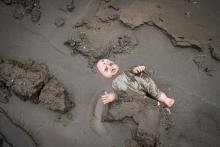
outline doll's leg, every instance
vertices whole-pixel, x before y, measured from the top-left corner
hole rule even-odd
[[[160,90],[152,79],[149,77],[141,78],[143,77],[135,77],[137,81],[140,85],[143,91],[147,92],[149,94],[154,98],[161,102],[165,103],[168,107],[171,107],[174,103],[175,102],[174,99],[167,97],[165,93]]]

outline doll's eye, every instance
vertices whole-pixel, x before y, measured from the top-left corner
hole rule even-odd
[[[110,63],[109,66],[112,66],[113,64],[114,63]]]

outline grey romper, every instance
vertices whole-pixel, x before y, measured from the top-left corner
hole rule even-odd
[[[125,93],[129,93],[129,91],[131,91],[143,96],[147,96],[145,95],[148,94],[154,98],[157,99],[159,98],[161,93],[160,89],[156,86],[155,82],[145,73],[142,73],[142,75],[138,75],[131,72],[131,69],[120,74],[113,80],[112,85],[113,91],[116,97],[116,99],[127,99],[125,98],[129,96]]]

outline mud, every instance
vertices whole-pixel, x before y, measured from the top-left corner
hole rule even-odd
[[[220,104],[219,94],[220,68],[218,60],[219,24],[219,0],[208,1],[192,0],[188,1],[182,0],[178,1],[168,0],[163,1],[155,0],[78,0],[72,1],[64,0],[42,0],[37,8],[41,11],[40,20],[36,23],[31,23],[31,12],[23,14],[23,7],[19,13],[22,19],[14,19],[13,14],[16,4],[6,5],[12,2],[8,0],[0,1],[0,16],[1,20],[0,27],[0,57],[6,59],[13,59],[17,61],[24,61],[31,59],[48,66],[52,74],[64,85],[70,99],[76,103],[76,107],[63,114],[53,112],[45,108],[44,104],[35,105],[28,101],[24,103],[13,92],[8,103],[0,103],[0,107],[4,109],[14,122],[27,129],[40,146],[67,147],[77,146],[88,147],[106,147],[129,146],[137,147],[145,144],[149,138],[148,144],[152,144],[157,139],[166,147],[193,147],[198,146],[202,147],[219,146],[220,118],[219,114]],[[164,110],[159,107],[160,120],[159,127],[151,137],[144,131],[150,129],[141,126],[133,120],[131,110],[126,111],[128,116],[121,120],[126,113],[117,111],[119,115],[119,121],[102,121],[102,113],[105,107],[97,95],[100,91],[110,89],[112,80],[105,79],[97,72],[93,72],[88,66],[88,60],[91,68],[94,63],[93,57],[90,62],[91,47],[97,50],[94,56],[95,60],[108,53],[107,49],[113,45],[120,49],[115,53],[111,52],[110,56],[123,70],[135,65],[143,65],[154,68],[153,78],[167,95],[175,99],[176,103],[171,109],[172,121]],[[83,32],[87,38],[85,42],[88,51],[81,49],[74,49],[74,56],[70,53],[73,49],[65,46],[64,42],[75,38],[76,32]],[[25,140],[28,136],[17,134],[8,136],[4,133],[3,138],[5,144],[13,143],[12,139],[16,141]],[[126,51],[127,38],[122,36],[129,32],[134,35],[138,45],[127,45],[131,48]],[[66,24],[58,28],[54,24],[55,18],[63,17]],[[131,108],[138,111],[138,105],[128,101],[123,108]],[[63,96],[57,88],[50,96],[57,93]],[[8,122],[0,126],[1,130],[7,127]],[[159,114],[157,110],[151,114]],[[166,122],[175,122],[172,125]],[[152,129],[159,124],[155,123]],[[119,53],[124,48],[125,52]]]
[[[131,139],[127,139],[129,140],[125,140],[123,147],[141,147],[141,146],[137,144],[137,142]]]
[[[75,31],[77,32],[74,32],[70,40],[67,41],[63,44],[70,48],[73,55],[76,54],[80,54],[87,58],[88,60],[88,64],[90,68],[93,68],[99,59],[106,58],[110,58],[118,54],[126,53],[130,53],[133,49],[138,43],[136,38],[134,34],[130,31],[124,34],[109,42],[106,46],[107,47],[97,48],[93,47],[85,32],[81,32]],[[81,23],[76,25],[79,26],[83,26],[85,23],[85,25],[88,23],[83,22]]]
[[[4,83],[0,81],[0,102],[3,103],[8,103],[9,102],[9,98],[11,95],[10,91],[8,90]]]
[[[74,2],[74,0],[67,0],[66,9],[67,11],[72,12],[73,11],[75,7]]]
[[[136,128],[131,130],[132,138],[136,141],[139,146],[150,147],[164,146],[165,144],[161,141],[160,136],[161,136],[160,131],[165,129],[168,134],[168,132],[172,123],[170,116],[166,110],[165,111],[165,107],[159,106],[157,106],[157,102],[148,97],[145,98],[145,99],[135,98],[135,96],[132,100],[124,102],[125,101],[120,101],[109,104],[108,109],[107,109],[103,112],[103,116],[102,120],[105,121],[121,121],[126,118],[132,118],[138,126]],[[125,146],[132,146],[133,142],[127,141],[129,142],[125,142]],[[163,138],[167,138],[169,136],[166,136],[163,132]]]
[[[220,61],[220,52],[219,47],[220,49],[220,44],[217,40],[217,42],[211,42],[209,45],[210,52],[212,57],[217,60]]]
[[[132,2],[127,6],[122,6],[120,10],[120,19],[122,23],[129,27],[133,29],[141,26],[145,24],[154,26],[158,28],[167,35],[170,39],[173,45],[180,47],[186,48],[191,47],[189,48],[194,48],[200,51],[209,50],[209,38],[213,37],[216,42],[219,42],[219,36],[214,32],[218,30],[219,21],[216,18],[214,23],[209,23],[211,18],[207,16],[212,14],[208,13],[209,8],[214,9],[211,13],[212,13],[213,17],[215,13],[219,13],[216,10],[219,9],[204,1],[199,1],[195,3],[195,1],[181,1],[173,3],[173,1],[168,1],[164,2],[147,0],[149,1],[138,1]],[[187,29],[192,31],[186,31],[180,28],[184,27],[187,27]],[[210,52],[215,51],[219,50],[219,47],[216,47],[214,51],[212,48]],[[219,5],[218,1],[212,1],[217,5]],[[217,54],[212,55],[215,59]],[[171,25],[175,23],[175,26]],[[198,34],[202,33],[202,35]]]
[[[0,118],[1,116],[0,122],[0,126],[4,126],[5,127],[1,127],[0,132],[0,145],[3,147],[19,147],[24,146],[33,147],[37,147],[39,146],[35,139],[30,135],[30,132],[29,132],[18,124],[13,121],[8,115],[6,111],[4,111],[0,106]],[[17,138],[19,135],[19,141]]]
[[[196,56],[193,60],[193,61],[196,65],[197,66],[199,71],[202,71],[206,73],[206,75],[211,76],[213,76],[214,68],[210,65],[207,63],[207,61],[209,57],[205,55],[200,55]]]
[[[25,16],[31,15],[31,21],[35,23],[39,21],[41,16],[40,5],[40,1],[38,0],[2,0],[5,4],[14,8],[12,11],[13,11],[13,16],[15,19],[19,19],[20,20]]]
[[[41,92],[39,96],[39,101],[42,103],[46,104],[50,110],[56,111],[59,112],[64,113],[70,110],[74,105],[69,99],[68,94],[64,88],[64,87],[57,79],[53,78],[49,80],[41,90]]]
[[[21,63],[14,60],[5,60],[4,62],[0,64],[0,71],[1,81],[3,81],[6,85],[9,88],[17,95],[23,100],[33,100],[31,101],[36,102],[38,101],[38,97],[41,89],[48,80],[49,76],[49,71],[47,66],[42,64],[36,64],[31,61],[30,63],[24,64]]]
[[[76,23],[73,28],[77,28],[85,26],[88,28],[91,26],[87,25],[90,23],[86,20],[81,20],[81,21]]]
[[[55,26],[60,27],[62,27],[65,23],[65,21],[63,17],[59,17],[55,19],[55,23],[54,21]]]
[[[36,23],[40,20],[41,16],[41,12],[39,8],[34,8],[31,13],[31,21],[34,23]]]
[[[104,2],[101,2],[99,9],[97,12],[95,16],[99,18],[98,19],[101,21],[99,22],[105,23],[109,23],[118,19],[119,17],[118,13],[116,9],[110,5],[105,5],[107,4],[103,1]],[[113,8],[114,9],[109,9],[109,8]]]
[[[35,103],[41,102],[47,104],[49,109],[55,111],[57,111],[63,113],[67,112],[67,111],[73,107],[73,103],[69,100],[68,95],[63,86],[58,80],[53,78],[49,80],[50,75],[49,74],[49,70],[47,66],[43,64],[38,64],[31,60],[30,59],[27,63],[23,63],[13,60],[4,60],[0,65],[0,80],[22,100],[24,101],[29,100]]]
[[[0,131],[0,145],[3,147],[13,147],[13,145],[9,142],[8,141],[6,137],[2,134],[1,133]]]

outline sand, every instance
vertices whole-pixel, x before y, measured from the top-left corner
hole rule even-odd
[[[41,0],[40,3],[42,14],[40,21],[36,23],[31,22],[28,15],[21,20],[15,20],[12,16],[12,12],[13,8],[0,2],[0,46],[0,57],[4,59],[12,59],[20,61],[24,61],[32,59],[39,63],[43,63],[47,65],[51,73],[55,75],[58,80],[62,82],[75,104],[75,108],[63,115],[49,110],[43,106],[21,101],[13,94],[9,99],[9,104],[0,103],[0,107],[4,109],[12,120],[27,130],[38,144],[43,147],[58,147],[63,146],[68,147],[72,146],[89,147],[114,147],[123,146],[125,141],[131,138],[130,129],[133,126],[129,123],[119,122],[101,122],[99,115],[103,108],[102,104],[97,97],[100,92],[111,87],[111,80],[105,79],[98,73],[88,67],[88,59],[79,54],[73,56],[68,47],[64,46],[64,42],[71,38],[72,34],[75,30],[72,28],[75,24],[83,19],[90,20],[93,28],[80,27],[77,30],[86,32],[93,47],[104,47],[112,40],[131,29],[118,20],[111,20],[107,23],[100,22],[92,16],[103,14],[104,1],[100,2],[97,0],[76,0],[74,12],[64,12],[59,10],[60,7],[64,7],[66,3],[61,0]],[[134,65],[146,65],[154,70],[153,78],[167,95],[174,98],[176,102],[173,108],[171,108],[174,125],[167,140],[167,146],[176,147],[193,147],[197,146],[206,147],[219,145],[220,135],[220,118],[219,114],[220,104],[220,89],[219,85],[220,79],[220,70],[219,61],[213,59],[207,50],[200,52],[190,47],[184,48],[175,47],[170,41],[169,37],[156,27],[144,24],[139,27],[132,30],[137,37],[138,43],[130,53],[120,54],[112,57],[120,66],[122,70]],[[54,25],[55,18],[64,17],[65,23],[61,28]],[[202,56],[204,66],[199,68],[192,60]],[[10,123],[0,125],[0,132],[3,128],[10,127]],[[204,71],[206,67],[213,70],[210,72],[211,76]],[[17,139],[22,140],[27,137],[24,135],[18,135]],[[184,26],[180,29],[186,32],[191,30]],[[218,4],[209,2],[210,6],[215,6]],[[123,5],[129,7],[129,1]],[[219,29],[214,31],[219,36]],[[175,18],[173,18],[171,23],[175,22]],[[219,18],[217,12],[215,18]],[[214,19],[213,22],[209,21],[209,23],[215,23]],[[30,147],[36,144],[29,144]]]

